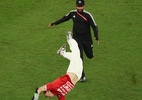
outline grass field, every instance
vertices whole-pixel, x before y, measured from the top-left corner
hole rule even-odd
[[[65,34],[67,30],[72,29],[72,22],[71,20],[62,24],[52,28],[48,28],[47,25],[52,22],[60,18],[71,10],[75,8],[75,0],[8,0],[0,0],[0,100],[29,100],[32,98],[35,88],[53,80],[59,76],[64,74],[67,68],[69,61],[60,56],[56,55],[56,52],[63,43],[67,43]],[[99,28],[100,45],[98,46],[96,41],[94,41],[94,51],[95,57],[91,60],[85,57],[84,67],[88,81],[84,83],[79,82],[76,86],[67,96],[67,100],[142,100],[142,12],[142,0],[86,0],[86,10],[90,12],[94,17]],[[46,100],[42,94],[38,100]],[[55,96],[52,100],[58,100]]]

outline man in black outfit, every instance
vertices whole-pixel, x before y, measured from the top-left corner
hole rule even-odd
[[[73,21],[73,30],[72,28],[73,34],[73,38],[77,41],[80,51],[81,54],[80,54],[83,61],[83,51],[84,51],[87,57],[91,59],[92,57],[93,59],[93,43],[91,33],[91,26],[92,28],[94,33],[94,37],[95,39],[98,43],[99,44],[98,32],[98,28],[93,17],[89,12],[84,9],[85,8],[85,4],[84,0],[76,0],[76,10],[71,10],[68,14],[64,16],[60,19],[48,25],[50,27],[52,27],[59,24],[69,20],[72,19]],[[84,70],[83,68],[82,76],[80,80],[82,82],[86,81],[86,79]]]

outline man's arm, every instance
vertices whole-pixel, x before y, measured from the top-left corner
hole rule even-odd
[[[92,28],[94,32],[94,36],[96,40],[99,40],[98,35],[98,27],[97,26],[93,26],[93,28]]]
[[[64,22],[69,20],[71,17],[71,13],[68,14],[64,16],[60,19],[48,25],[49,27],[57,25]]]
[[[93,17],[92,16],[91,14],[89,22],[93,30],[94,34],[95,41],[96,39],[98,43],[99,45],[99,40],[98,31],[98,27]]]
[[[34,95],[32,99],[33,100],[38,100],[39,96],[40,93],[46,90],[45,84],[44,86],[42,86],[38,88],[36,88]]]
[[[96,25],[93,29],[94,33],[94,37],[98,44],[99,45],[100,44],[98,34],[98,27]]]

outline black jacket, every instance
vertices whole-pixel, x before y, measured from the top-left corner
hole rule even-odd
[[[94,32],[94,38],[95,36],[96,40],[99,40],[98,35],[98,29],[94,19],[92,15],[88,12],[84,10],[80,13],[76,11],[78,10],[71,10],[69,13],[60,19],[53,23],[52,22],[52,26],[53,24],[57,25],[61,23],[70,20],[68,19],[72,19],[73,21],[73,37],[78,38],[85,38],[83,39],[87,40],[91,39],[91,31],[90,26],[91,26]]]

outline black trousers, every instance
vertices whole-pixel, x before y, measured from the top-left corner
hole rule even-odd
[[[87,57],[88,58],[90,59],[93,58],[94,54],[93,56],[93,44],[92,39],[88,40],[78,38],[74,38],[77,42],[80,50],[80,54],[81,58],[83,61],[84,63],[83,55],[83,51]],[[83,67],[82,77],[86,76],[85,75],[84,69]]]

